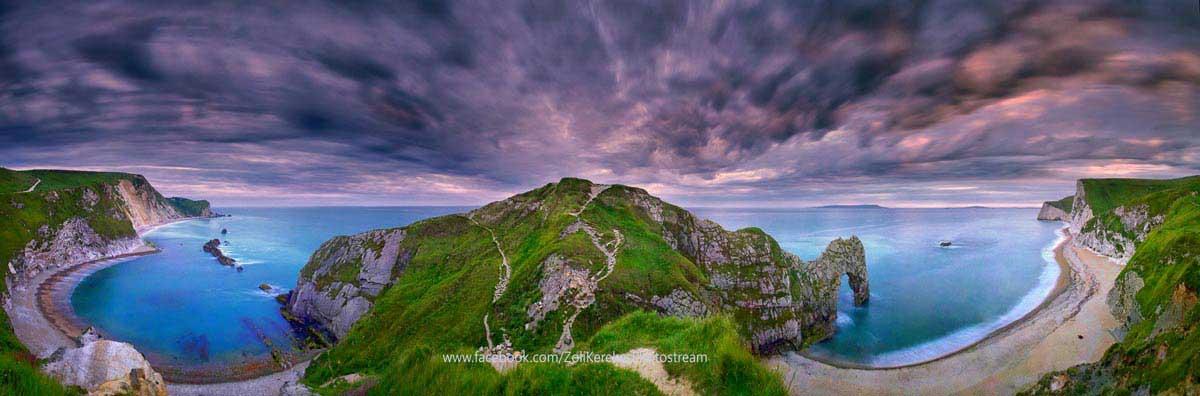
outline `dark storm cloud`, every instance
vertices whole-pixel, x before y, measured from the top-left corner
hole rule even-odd
[[[181,192],[257,202],[239,189],[253,186],[315,202],[441,202],[448,197],[476,203],[568,174],[649,186],[657,192],[703,203],[744,200],[789,202],[863,200],[946,203],[953,193],[968,202],[1032,202],[1071,188],[1067,179],[1084,176],[1169,176],[1200,171],[1200,12],[1193,1],[898,1],[726,1],[316,2],[199,7],[186,3],[0,3],[0,153],[6,166],[126,167],[165,181]]]
[[[132,79],[148,81],[158,81],[163,77],[153,66],[151,56],[146,46],[148,41],[152,38],[158,23],[154,21],[142,21],[118,28],[116,31],[91,34],[74,41],[73,46],[84,59],[93,62]]]

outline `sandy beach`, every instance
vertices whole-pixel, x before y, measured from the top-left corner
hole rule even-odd
[[[793,394],[927,395],[974,394],[1012,394],[1041,377],[1044,373],[1098,360],[1107,348],[1116,341],[1111,332],[1118,324],[1108,311],[1105,299],[1122,267],[1085,249],[1072,247],[1069,237],[1055,248],[1055,257],[1062,270],[1058,284],[1045,302],[1024,317],[1001,329],[969,347],[932,361],[904,367],[879,369],[839,367],[792,353],[773,358],[768,362],[783,373],[785,381]]]

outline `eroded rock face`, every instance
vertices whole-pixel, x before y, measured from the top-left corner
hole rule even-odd
[[[1093,220],[1096,216],[1086,199],[1086,193],[1082,180],[1077,185],[1077,191],[1070,216],[1069,228],[1074,236],[1072,244],[1086,248],[1124,264],[1134,255],[1136,245],[1145,239],[1153,229],[1162,224],[1165,218],[1161,215],[1150,216],[1148,205],[1121,206],[1112,209],[1112,214],[1116,216],[1120,223],[1119,229],[1111,229],[1107,226]]]
[[[18,253],[8,265],[10,278],[19,282],[36,276],[43,271],[67,266],[75,264],[129,253],[143,246],[142,241],[135,236],[113,239],[105,238],[92,229],[85,219],[77,217],[66,221],[56,230],[44,224],[38,231],[38,237],[27,242],[23,250]]]
[[[88,390],[90,395],[130,395],[163,396],[167,395],[166,385],[161,375],[154,371],[144,357],[130,344],[106,340],[98,340],[79,347],[62,351],[53,355],[50,361],[42,367],[45,372],[64,384],[78,386]]]
[[[771,237],[756,228],[728,232],[715,222],[698,218],[684,210],[672,207],[639,189],[629,189],[628,199],[644,210],[647,216],[661,224],[664,231],[663,239],[705,269],[719,306],[709,309],[695,303],[704,299],[676,289],[668,296],[654,296],[651,300],[668,314],[705,314],[715,310],[732,312],[751,335],[752,348],[758,353],[768,353],[780,349],[799,349],[832,335],[835,328],[836,318],[837,291],[842,275],[847,275],[858,305],[865,304],[869,298],[865,253],[862,243],[855,237],[833,241],[819,259],[808,263],[781,248]]]
[[[1057,207],[1053,206],[1050,202],[1046,202],[1042,206],[1037,216],[1037,220],[1048,221],[1070,221],[1070,214]]]
[[[145,246],[137,235],[137,229],[189,217],[178,210],[141,176],[131,175],[129,179],[122,179],[115,183],[76,187],[68,189],[28,193],[43,201],[44,216],[51,220],[59,213],[78,214],[66,219],[39,225],[30,240],[26,241],[23,250],[14,253],[7,265],[9,279],[18,282],[35,277],[41,272],[88,261],[130,253]],[[213,215],[206,201],[193,201],[177,198],[191,203],[200,214]],[[23,209],[25,205],[12,205],[17,209]],[[122,228],[121,223],[129,224]]]
[[[344,337],[356,321],[371,309],[374,299],[382,290],[393,283],[395,278],[407,265],[412,253],[402,249],[401,245],[405,237],[405,229],[390,229],[372,231],[347,237],[342,235],[324,243],[312,257],[291,295],[285,308],[294,316],[306,321],[312,321],[336,338]],[[353,274],[348,278],[343,278],[346,274]]]

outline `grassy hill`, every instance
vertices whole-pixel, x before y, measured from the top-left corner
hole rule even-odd
[[[706,354],[707,363],[669,363],[664,367],[672,376],[689,381],[700,394],[787,394],[782,379],[753,356],[751,337],[794,318],[790,306],[760,312],[743,306],[768,305],[762,301],[806,301],[795,315],[818,318],[819,297],[837,289],[832,283],[810,290],[812,274],[760,229],[753,228],[731,231],[697,220],[681,208],[659,201],[639,189],[616,185],[599,192],[586,180],[566,179],[465,214],[426,219],[401,229],[375,231],[373,235],[405,234],[399,248],[402,274],[373,300],[374,306],[339,342],[309,365],[303,382],[327,395],[347,390],[336,379],[353,373],[378,379],[370,394],[417,394],[435,391],[448,394],[658,394],[657,388],[630,372],[605,363],[572,365],[526,362],[503,374],[485,363],[446,363],[442,354],[473,354],[492,343],[509,342],[513,349],[529,354],[548,354],[560,349],[564,327],[574,336],[573,352],[624,353],[636,348],[651,348],[662,354]],[[383,244],[370,237],[337,237],[322,245],[301,273],[301,283],[311,279],[322,293],[339,294],[356,284],[368,262],[387,255]],[[567,289],[558,309],[533,315],[554,289],[556,276],[568,273],[605,274],[606,251],[616,251],[614,267],[594,288]],[[653,302],[659,296],[686,295],[699,296],[693,306],[708,313],[700,318],[665,317]],[[791,289],[766,292],[729,285],[774,283],[778,273],[791,279]],[[502,261],[497,249],[502,247],[512,272],[504,292],[497,295],[497,265]],[[829,328],[806,324],[803,347],[828,335]],[[720,254],[741,255],[724,262],[714,251],[687,248],[688,244],[704,245],[711,242],[729,247]],[[363,256],[334,257],[361,250]],[[594,229],[585,234],[580,223]]]
[[[1130,312],[1117,318],[1126,322],[1127,332],[1123,340],[1109,349],[1101,361],[1074,367],[1066,371],[1048,374],[1026,394],[1118,395],[1123,394],[1194,394],[1200,391],[1200,310],[1197,303],[1197,294],[1200,289],[1200,176],[1170,180],[1102,179],[1082,181],[1087,203],[1096,216],[1084,228],[1103,228],[1111,232],[1134,237],[1141,231],[1127,229],[1120,214],[1145,210],[1145,216],[1151,218],[1161,216],[1162,223],[1154,227],[1137,243],[1135,252],[1117,279],[1117,286],[1109,296],[1109,305],[1127,304]]]
[[[0,194],[10,193],[24,191],[35,184],[37,180],[28,172],[16,171],[0,167]]]

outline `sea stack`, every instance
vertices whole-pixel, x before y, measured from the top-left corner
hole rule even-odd
[[[222,242],[218,239],[213,239],[204,244],[203,251],[210,253],[217,259],[220,264],[228,266],[235,266],[236,260],[227,256],[221,251],[219,247]]]

